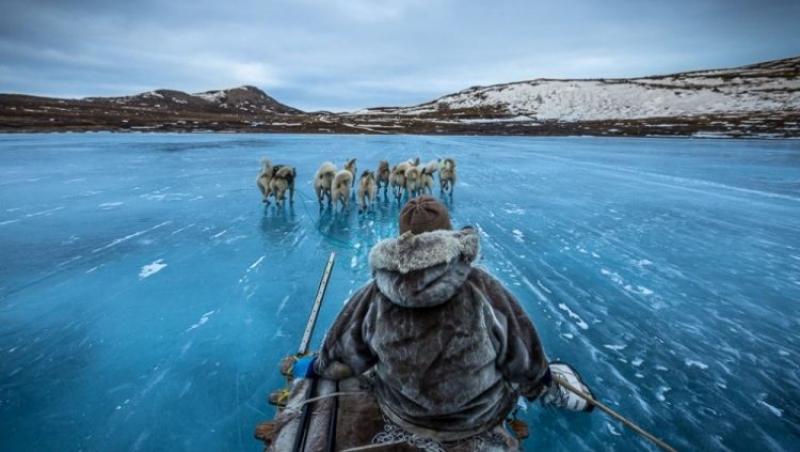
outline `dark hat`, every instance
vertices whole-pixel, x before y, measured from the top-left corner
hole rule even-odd
[[[399,220],[399,231],[401,235],[409,230],[414,234],[420,234],[426,232],[437,230],[450,230],[452,227],[448,211],[445,205],[431,196],[422,196],[412,199],[404,206],[400,213]]]

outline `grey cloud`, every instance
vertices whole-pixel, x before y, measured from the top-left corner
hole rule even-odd
[[[174,88],[191,92],[254,83],[285,103],[307,109],[352,109],[366,106],[416,103],[469,86],[541,77],[598,77],[631,76],[741,64],[800,54],[800,6],[793,1],[685,0],[658,3],[625,0],[537,2],[522,1],[496,2],[444,0],[299,0],[218,2],[208,0],[163,2],[143,1],[58,0],[25,2],[0,0],[0,90],[48,95],[117,95],[156,88]]]

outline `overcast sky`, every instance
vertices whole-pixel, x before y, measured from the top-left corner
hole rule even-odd
[[[349,110],[369,106],[415,104],[474,85],[498,83],[542,77],[565,78],[628,77],[743,64],[800,55],[800,0],[669,0],[521,1],[413,0],[181,0],[163,1],[43,0],[0,0],[0,92],[18,92],[56,96],[125,95],[164,87],[192,92],[250,84],[260,87],[284,103],[306,110]]]

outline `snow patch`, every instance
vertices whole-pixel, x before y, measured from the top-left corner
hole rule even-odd
[[[139,278],[143,279],[147,278],[160,271],[168,265],[163,263],[163,259],[158,259],[150,264],[144,265],[141,269],[139,274]]]
[[[685,365],[688,367],[696,367],[702,370],[706,370],[709,366],[706,364],[700,361],[688,359],[685,360]]]
[[[624,350],[627,346],[626,344],[618,345],[604,344],[604,348],[615,351],[619,351]]]
[[[606,276],[608,277],[615,283],[622,285],[624,284],[624,282],[622,278],[618,273],[614,272],[611,271],[605,268],[601,268],[601,273]]]
[[[249,272],[255,269],[260,266],[261,262],[262,263],[266,256],[262,256],[259,258],[252,264],[248,267],[247,272]]]
[[[525,215],[526,211],[526,210],[514,205],[508,205],[509,207],[501,209],[506,213],[512,215]]]
[[[198,328],[202,326],[206,323],[207,323],[211,315],[213,315],[216,311],[217,310],[213,310],[208,312],[207,312],[202,315],[198,322],[187,328],[186,332],[188,332]]]
[[[588,324],[577,314],[573,311],[564,303],[558,304],[558,308],[567,313],[569,317],[575,320],[578,327],[584,330],[588,330]]]
[[[471,88],[439,98],[435,102],[391,111],[408,116],[434,112],[442,104],[453,110],[484,108],[495,109],[514,117],[498,119],[468,119],[469,122],[483,122],[543,120],[579,121],[687,116],[717,113],[796,109],[800,108],[800,97],[793,94],[800,86],[800,78],[775,78],[757,75],[736,81],[691,73],[672,79],[663,77],[607,80],[550,80],[542,79],[497,85]],[[719,132],[696,135],[715,138],[725,135]]]
[[[276,312],[276,315],[280,315],[281,313],[285,308],[290,297],[288,296],[290,295],[286,295],[282,300]]]
[[[656,397],[659,401],[663,402],[667,400],[666,399],[665,394],[671,390],[671,388],[667,386],[661,386],[657,389],[656,393]]]
[[[778,417],[782,417],[783,412],[784,411],[762,400],[759,400],[759,403],[768,408],[772,413],[773,414]]]

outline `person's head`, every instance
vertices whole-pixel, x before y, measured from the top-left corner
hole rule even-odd
[[[409,200],[400,212],[399,221],[399,232],[401,235],[410,230],[414,235],[437,230],[451,230],[452,228],[448,211],[445,205],[431,196],[422,196]]]

